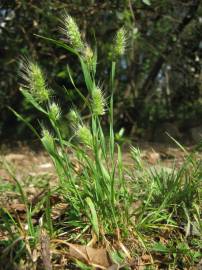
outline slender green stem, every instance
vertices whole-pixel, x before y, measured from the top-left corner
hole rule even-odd
[[[109,110],[110,118],[110,156],[113,163],[114,157],[114,128],[113,130],[114,122],[114,116],[113,112],[114,100],[114,85],[115,75],[115,71],[116,63],[114,62],[112,62],[111,71],[111,76],[110,81],[111,85],[111,89],[110,106],[110,112]]]

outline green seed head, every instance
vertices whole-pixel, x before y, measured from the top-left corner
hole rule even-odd
[[[95,58],[92,50],[89,45],[86,45],[84,50],[83,53],[83,57],[88,66],[89,70],[93,71],[91,70],[93,70],[95,65],[96,65],[95,60]]]
[[[105,112],[105,99],[103,95],[102,90],[98,87],[97,87],[93,90],[92,95],[92,109],[94,114],[98,116],[99,115],[103,115]]]
[[[53,136],[50,133],[47,129],[43,128],[42,131],[42,138],[41,140],[44,146],[49,153],[51,153],[55,151],[54,140]]]
[[[78,112],[75,110],[73,109],[72,108],[68,114],[68,118],[72,123],[73,124],[75,125],[78,124],[79,120],[80,122],[80,117]]]
[[[79,51],[83,51],[85,46],[84,46],[79,29],[76,23],[72,17],[70,15],[66,14],[63,17],[64,30],[63,28],[62,30],[63,32],[67,37],[69,41],[73,48]]]
[[[113,53],[115,58],[119,57],[125,53],[126,41],[126,32],[124,28],[123,27],[119,29],[117,33],[115,38],[115,42],[113,50]]]
[[[37,102],[41,103],[49,100],[50,96],[50,90],[47,88],[46,83],[45,77],[42,71],[39,66],[35,63],[28,60],[23,60],[22,63],[22,67],[20,75],[24,80],[26,83],[25,87],[27,88],[32,96]]]
[[[48,142],[52,142],[53,140],[53,138],[50,132],[45,128],[43,128],[42,131],[42,138],[43,138]]]
[[[56,121],[59,120],[61,115],[61,111],[59,105],[54,102],[50,104],[49,109],[49,113],[51,118]]]
[[[79,125],[77,129],[76,134],[77,136],[84,145],[91,147],[93,146],[93,140],[91,132],[88,128],[87,126],[83,125]]]

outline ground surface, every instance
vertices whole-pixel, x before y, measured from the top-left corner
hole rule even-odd
[[[54,168],[50,158],[39,146],[29,147],[33,144],[21,143],[19,142],[12,146],[7,145],[3,144],[0,147],[0,157],[13,164],[16,171],[18,177],[24,176],[49,175],[55,180],[54,173]],[[148,161],[151,166],[162,166],[171,168],[174,160],[180,165],[184,159],[184,152],[176,146],[171,146],[162,144],[152,143],[144,143],[135,143],[134,145],[139,147],[141,151],[142,157]],[[128,144],[124,148],[123,159],[125,164],[130,165],[131,158]],[[5,169],[1,165],[0,170],[0,175],[1,179],[8,179],[8,174]],[[188,149],[192,149],[191,145]]]
[[[0,147],[0,160],[2,161],[0,164],[0,182],[2,187],[2,191],[0,195],[0,204],[4,205],[6,201],[12,209],[19,204],[19,195],[14,191],[8,191],[6,187],[13,183],[13,177],[5,165],[5,162],[9,164],[10,168],[18,181],[20,182],[30,201],[35,200],[38,196],[46,187],[47,181],[50,186],[57,186],[57,178],[53,164],[47,153],[38,145],[33,142],[29,143],[26,143],[19,142],[13,145],[3,144]],[[184,152],[176,146],[171,146],[163,144],[140,142],[142,143],[135,143],[132,145],[140,147],[142,158],[147,161],[149,165],[149,169],[159,170],[163,168],[170,171],[174,163],[180,166],[184,160]],[[130,152],[130,146],[126,144],[123,148],[123,163],[130,168],[133,167]],[[74,164],[74,157],[71,156],[72,161]],[[73,165],[77,168],[77,164]],[[190,150],[193,147],[189,147]]]
[[[18,194],[14,188],[13,190],[13,183],[15,183],[15,178],[19,181],[28,199],[33,205],[40,201],[44,191],[47,187],[47,183],[52,187],[57,187],[58,180],[51,160],[43,149],[31,142],[32,143],[17,143],[11,146],[4,144],[1,145],[0,150],[0,207],[6,208],[10,213],[15,215],[17,213],[21,220],[25,220],[25,210],[24,206],[20,200],[19,191]],[[170,146],[162,144],[157,144],[147,143],[134,143],[133,145],[140,148],[143,160],[147,161],[148,169],[160,170],[163,168],[171,171],[174,162],[177,167],[183,164],[185,155],[183,151],[178,146]],[[132,162],[129,145],[123,145],[123,157],[124,165],[132,169]],[[67,205],[62,203],[62,208],[57,209],[57,204],[52,214],[52,218],[55,219],[61,214],[61,211],[66,210]],[[150,257],[147,255],[143,255],[140,260],[140,263],[150,263]],[[78,164],[74,163],[74,157],[70,155],[72,163],[76,170]],[[7,235],[0,233],[0,240],[6,239]],[[186,149],[190,152],[194,146],[190,146]],[[196,268],[185,268],[188,269],[201,269],[199,264]],[[130,268],[133,269],[146,269],[148,268]],[[9,189],[9,185],[11,185],[12,189]],[[53,268],[56,269],[61,269],[59,265],[59,268]],[[162,237],[162,241],[166,240]],[[112,269],[119,269],[117,268],[109,268]],[[35,223],[35,216],[33,220]]]

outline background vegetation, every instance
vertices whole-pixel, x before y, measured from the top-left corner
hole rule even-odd
[[[115,31],[122,26],[126,28],[128,35],[127,53],[119,62],[115,96],[115,125],[117,130],[124,127],[127,134],[131,132],[149,139],[155,139],[156,130],[161,128],[162,122],[174,125],[171,129],[177,129],[174,136],[179,137],[193,127],[199,125],[202,114],[201,97],[201,60],[202,36],[201,32],[202,16],[202,4],[200,0],[178,0],[174,1],[164,0],[152,0],[148,1],[134,0],[110,1],[79,0],[59,1],[19,1],[1,1],[0,10],[0,62],[1,66],[0,75],[0,132],[1,136],[6,137],[13,134],[13,128],[18,137],[27,134],[22,123],[18,122],[6,106],[9,106],[20,112],[30,121],[34,124],[37,115],[23,99],[19,92],[18,76],[19,58],[23,55],[38,59],[42,68],[48,75],[48,83],[56,92],[58,97],[62,97],[64,104],[60,104],[64,113],[68,114],[69,110],[72,105],[71,100],[77,105],[80,101],[77,94],[68,82],[67,62],[73,73],[79,70],[76,61],[63,50],[50,45],[35,35],[59,38],[61,34],[58,28],[58,19],[65,8],[75,18],[88,42],[95,45],[95,37],[99,48],[99,59],[98,72],[105,85],[105,78],[109,71],[108,61],[110,57],[110,47]],[[84,85],[81,75],[77,77],[77,84],[82,89]],[[63,86],[70,90],[68,96],[64,91]]]

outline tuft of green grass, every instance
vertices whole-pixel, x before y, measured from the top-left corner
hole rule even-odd
[[[113,127],[113,98],[116,62],[119,56],[123,54],[125,49],[125,32],[123,28],[118,31],[114,46],[114,50],[117,52],[112,64],[110,81],[111,91],[111,98],[109,108],[110,127],[109,136],[109,144],[106,139],[103,130],[101,118],[106,110],[106,103],[103,92],[100,88],[95,77],[97,62],[96,49],[94,53],[82,38],[77,25],[72,17],[65,13],[64,18],[64,32],[67,36],[70,47],[65,48],[70,52],[76,55],[80,63],[87,89],[88,89],[90,98],[84,96],[76,86],[69,69],[68,69],[70,80],[77,91],[88,106],[89,111],[91,118],[87,126],[82,120],[77,121],[77,114],[71,110],[70,112],[75,132],[72,136],[79,138],[75,144],[72,138],[66,140],[62,137],[62,133],[58,121],[62,114],[61,110],[57,104],[51,100],[51,96],[47,95],[47,99],[43,98],[42,92],[45,92],[47,88],[40,69],[38,65],[28,60],[22,64],[23,78],[25,85],[23,92],[26,99],[37,109],[46,115],[52,127],[51,131],[44,127],[42,129],[41,141],[47,151],[52,159],[60,182],[60,188],[66,191],[66,195],[72,208],[78,216],[82,213],[88,220],[97,236],[101,230],[103,235],[109,231],[114,233],[119,228],[119,224],[123,224],[127,225],[127,214],[119,216],[119,205],[122,204],[122,208],[123,213],[129,211],[126,209],[127,203],[122,203],[122,197],[126,200],[128,191],[126,187],[126,183],[123,173],[117,175],[116,170],[117,163],[114,157],[115,148],[118,147],[115,143]],[[72,151],[83,168],[82,175],[77,175],[73,169],[67,151]],[[122,167],[122,160],[119,158],[119,168]],[[36,84],[37,81],[41,82],[37,88]],[[32,77],[37,77],[33,81]],[[45,100],[45,104],[40,102]]]

